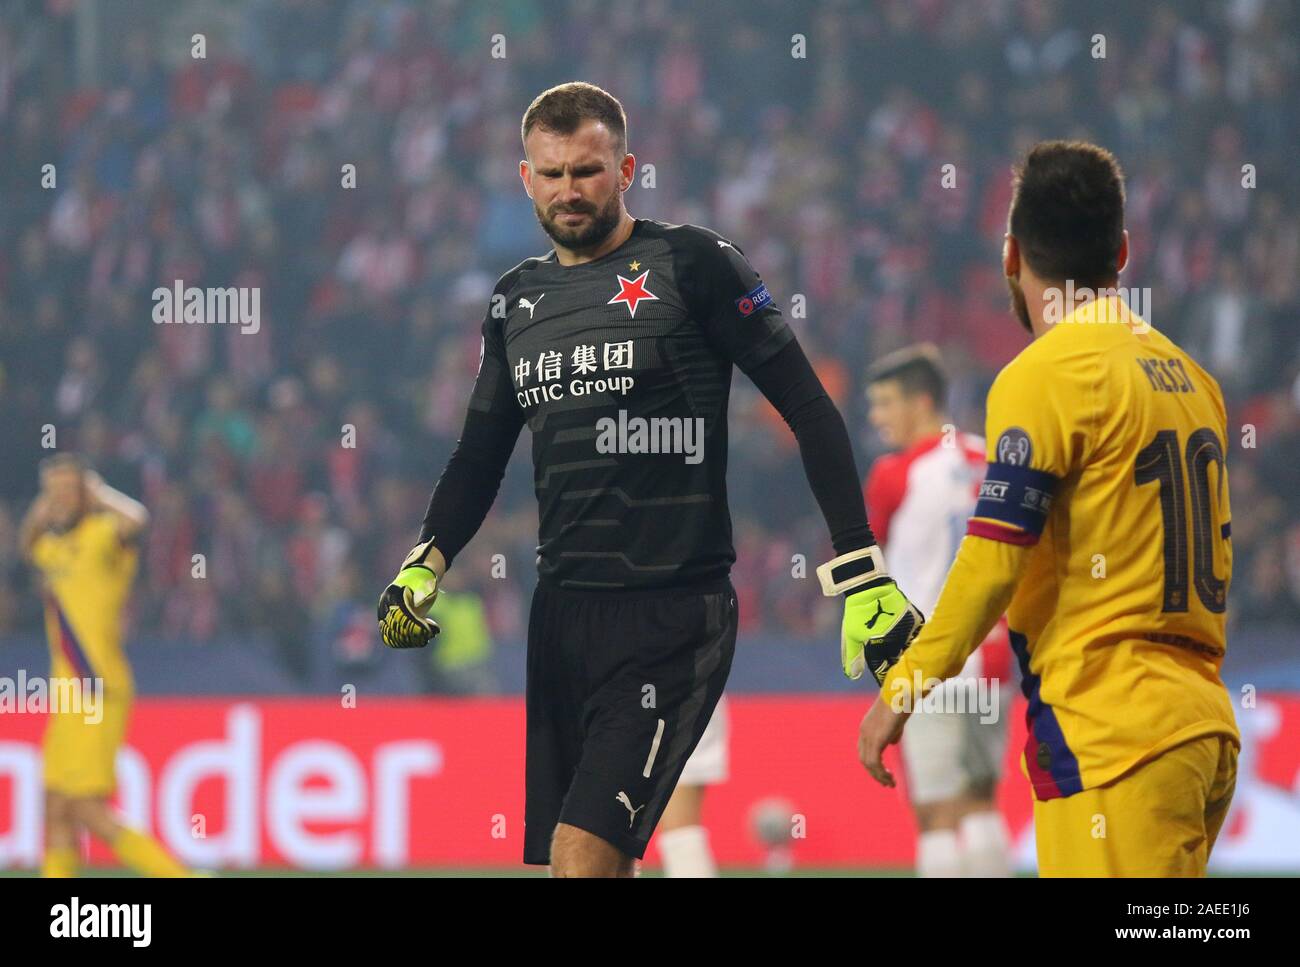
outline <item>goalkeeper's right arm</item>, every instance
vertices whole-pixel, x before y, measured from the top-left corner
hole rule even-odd
[[[384,643],[390,647],[399,649],[421,647],[439,633],[440,627],[427,615],[437,595],[438,585],[447,567],[444,558],[430,540],[417,545],[408,555],[398,574],[382,594],[378,606],[377,615]]]
[[[459,442],[432,494],[417,546],[407,555],[397,575],[380,596],[377,615],[384,644],[399,649],[425,646],[441,630],[429,616],[440,582],[453,559],[478,530],[493,503],[523,423],[522,413],[516,418],[481,411],[471,404]]]

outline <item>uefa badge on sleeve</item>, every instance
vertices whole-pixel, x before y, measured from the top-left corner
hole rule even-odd
[[[772,298],[764,283],[760,281],[754,289],[736,301],[737,308],[741,315],[747,317],[771,303]]]

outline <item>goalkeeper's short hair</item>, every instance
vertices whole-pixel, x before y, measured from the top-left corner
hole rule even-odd
[[[598,86],[583,81],[574,81],[551,87],[537,96],[526,111],[521,124],[521,137],[526,151],[528,135],[535,126],[562,135],[572,134],[584,120],[592,119],[603,123],[613,136],[620,156],[627,153],[627,118],[623,106],[616,97]]]

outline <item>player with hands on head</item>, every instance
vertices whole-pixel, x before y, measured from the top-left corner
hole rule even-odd
[[[146,876],[177,877],[191,875],[154,836],[124,824],[111,802],[116,786],[116,756],[124,740],[134,700],[134,680],[124,647],[124,615],[137,568],[139,540],[150,518],[144,505],[110,486],[75,453],[58,453],[40,464],[40,492],[20,526],[20,546],[41,579],[51,659],[51,696],[81,695],[75,707],[52,703],[43,741],[45,795],[43,877],[75,877],[80,863],[79,835],[84,830],[107,844],[121,862]]]

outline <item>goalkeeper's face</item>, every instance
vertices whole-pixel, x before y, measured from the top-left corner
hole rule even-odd
[[[86,493],[84,475],[80,470],[74,467],[58,467],[47,470],[42,476],[42,486],[50,501],[50,521],[57,530],[67,530],[76,524],[84,512],[86,505]]]
[[[557,245],[576,251],[596,248],[618,227],[622,212],[622,192],[628,185],[635,163],[632,155],[620,154],[617,139],[598,121],[586,121],[571,134],[562,135],[536,127],[529,134],[527,144],[528,159],[521,163],[521,176],[530,195],[541,227]]]

